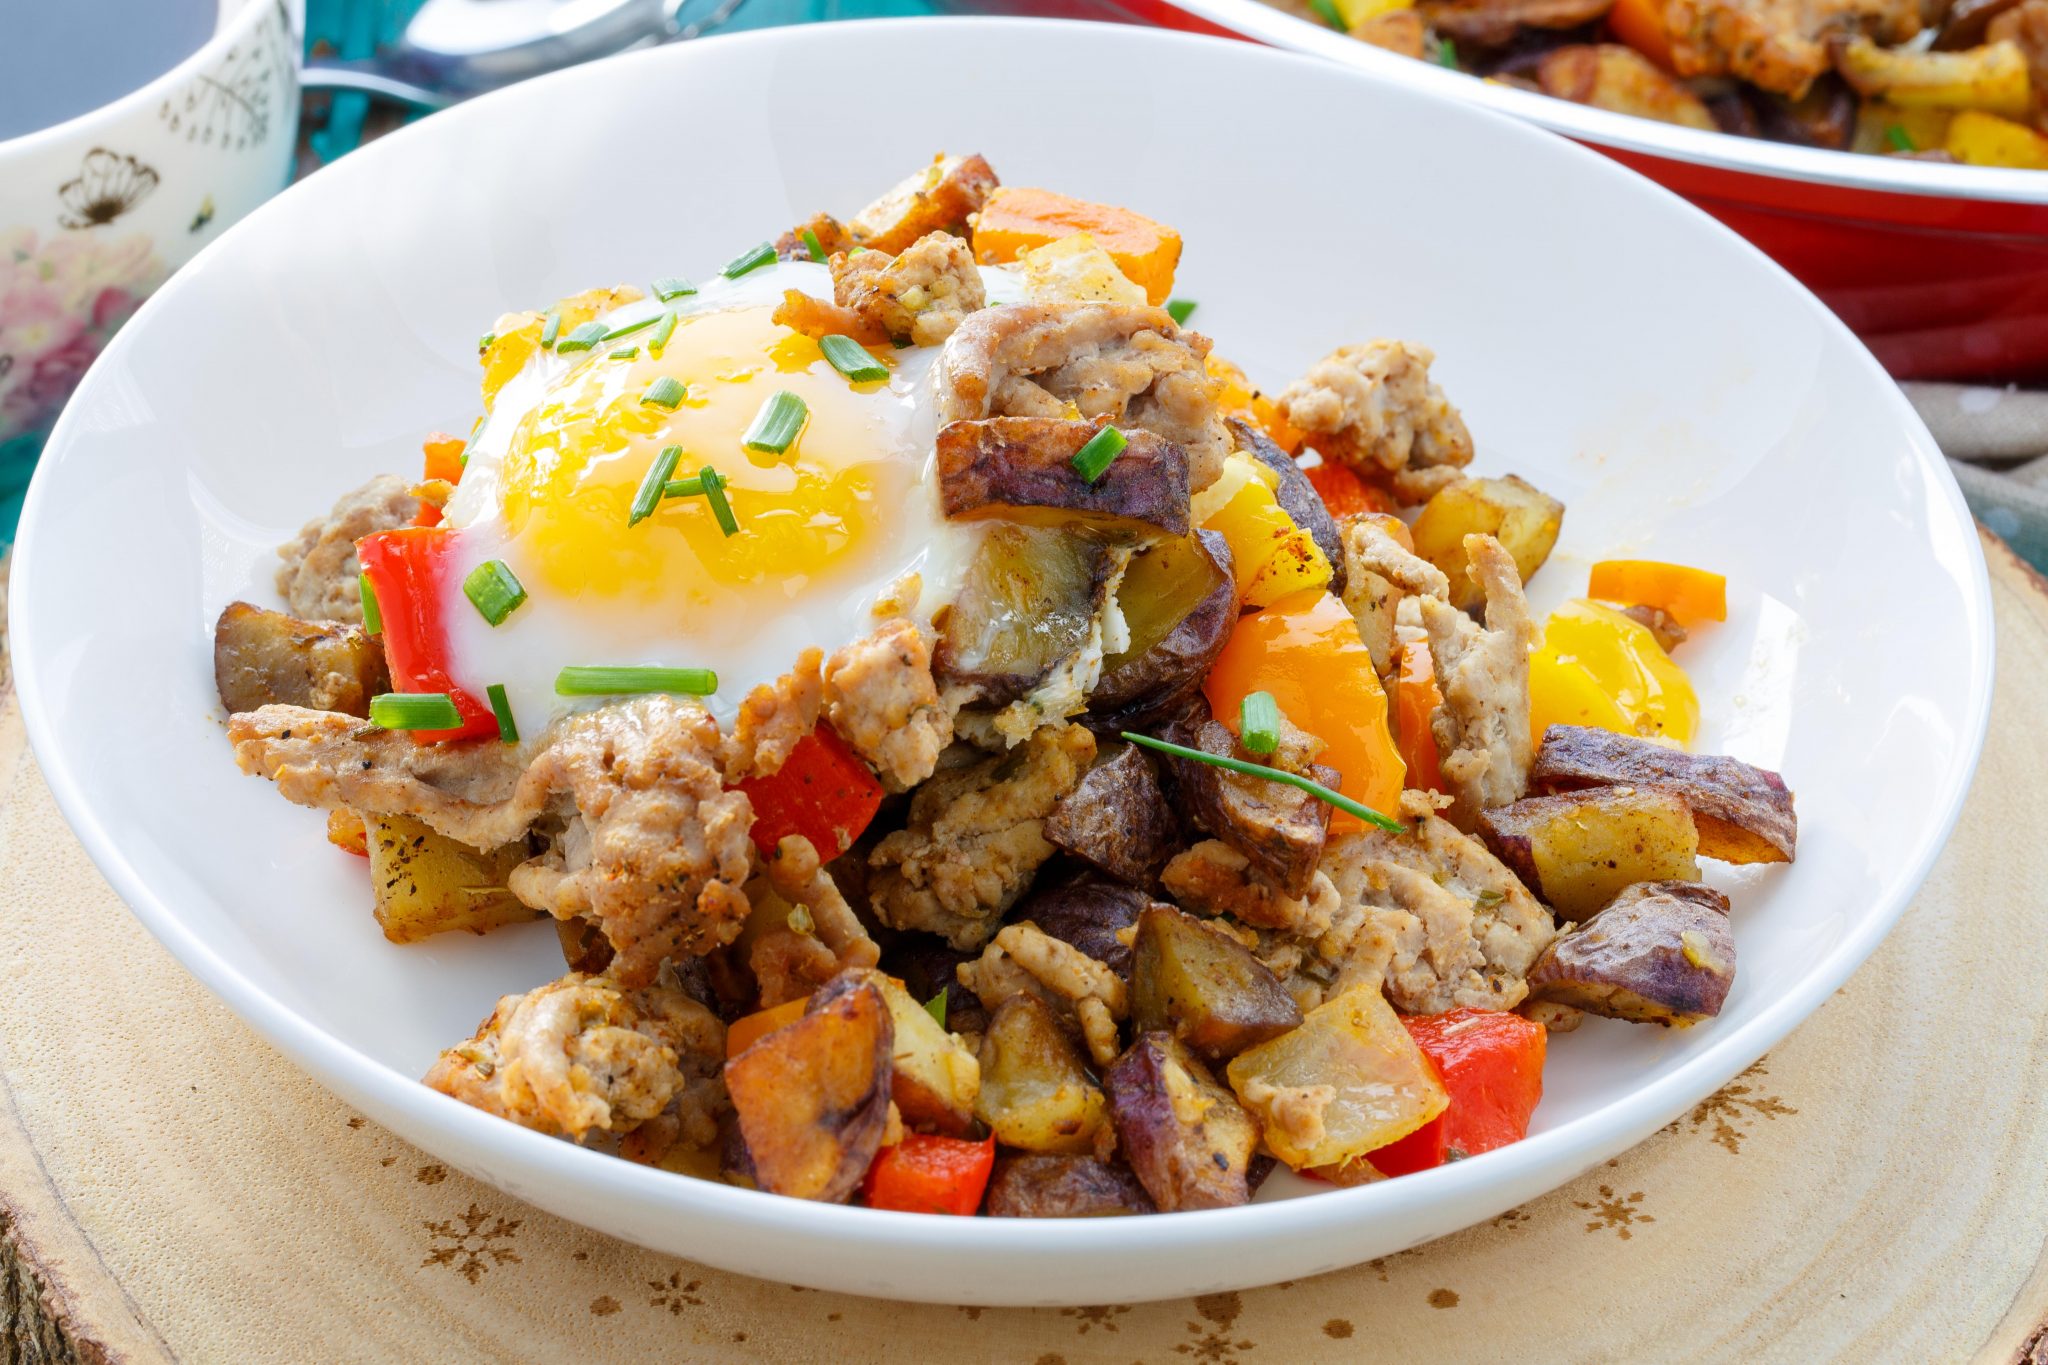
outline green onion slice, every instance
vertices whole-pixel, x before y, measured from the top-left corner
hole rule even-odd
[[[783,454],[795,442],[807,419],[808,409],[804,399],[787,390],[779,390],[764,403],[742,438],[742,444],[746,449],[762,453]]]
[[[654,325],[661,315],[657,313],[642,319],[610,329],[602,336],[601,341],[610,342],[622,338]]]
[[[381,612],[375,590],[366,574],[359,573],[359,596],[365,631],[370,636],[379,636],[382,632]]]
[[[509,705],[506,689],[503,684],[491,684],[485,690],[498,726],[501,742],[514,745],[520,741],[515,720]]]
[[[667,302],[676,298],[697,293],[696,287],[689,280],[679,277],[663,277],[653,281],[652,290],[660,302]]]
[[[565,353],[590,350],[607,336],[607,330],[603,324],[593,321],[581,325],[557,341],[555,349],[559,353]]]
[[[462,727],[463,719],[452,697],[445,693],[388,693],[375,696],[370,700],[369,719],[373,725],[390,730],[447,730]]]
[[[731,506],[724,493],[727,480],[708,465],[700,472],[699,479],[702,490],[724,535],[730,537],[738,532],[739,527]]]
[[[756,269],[774,262],[778,258],[771,243],[764,241],[733,259],[719,272],[729,279],[736,279]]]
[[[1373,826],[1393,833],[1407,833],[1408,826],[1305,777],[1236,758],[1216,755],[1131,732],[1122,732],[1122,738],[1129,742],[1177,757],[1200,762],[1242,774],[1293,786]]]
[[[949,987],[942,987],[940,991],[926,1003],[925,1008],[942,1028],[946,1027]]]
[[[809,227],[805,227],[800,234],[812,261],[818,263],[826,263],[828,257],[815,231]]]
[[[1087,482],[1092,484],[1099,480],[1127,446],[1127,438],[1116,426],[1104,426],[1073,455],[1071,463]]]
[[[1348,32],[1348,28],[1341,15],[1331,0],[1309,0],[1309,6],[1324,23],[1339,32]]]
[[[637,345],[615,349],[608,354],[610,359],[632,360],[638,357],[640,349]]]
[[[1165,306],[1176,325],[1184,325],[1198,306],[1197,300],[1175,298],[1169,300]]]
[[[887,380],[890,372],[887,366],[877,359],[858,342],[844,335],[832,334],[820,339],[820,348],[829,363],[851,383],[860,383]]]
[[[509,614],[527,599],[528,594],[511,569],[502,560],[492,559],[476,566],[464,579],[463,592],[492,627],[502,624]]]
[[[496,340],[496,333],[487,333],[480,336],[478,347],[479,353],[487,352]]]
[[[664,490],[681,456],[682,448],[676,444],[663,448],[651,464],[637,491],[629,511],[629,527],[651,515],[661,501]]]
[[[672,480],[665,485],[663,498],[691,497],[704,495],[709,487],[723,489],[729,481],[709,466],[700,473],[681,480]]]
[[[654,405],[673,411],[683,400],[687,392],[683,384],[671,376],[663,375],[654,380],[642,395],[640,401],[642,405]]]
[[[662,314],[657,322],[654,330],[645,341],[651,355],[658,356],[672,336],[677,324],[677,314],[673,311],[667,311]]]
[[[543,349],[550,349],[555,346],[559,333],[562,319],[559,309],[551,309],[545,316],[540,342]]]
[[[716,692],[717,680],[714,670],[702,668],[677,668],[642,666],[567,666],[559,672],[555,685],[556,694],[562,696],[592,696],[667,693],[706,695]]]
[[[1886,128],[1885,137],[1894,149],[1901,152],[1912,152],[1918,149],[1910,135],[1901,125],[1893,124]]]
[[[1262,755],[1271,755],[1277,750],[1280,732],[1280,714],[1276,700],[1269,692],[1259,691],[1248,694],[1241,703],[1239,738],[1248,751]]]
[[[1437,58],[1440,65],[1448,69],[1458,70],[1458,56],[1455,44],[1452,39],[1446,37],[1439,40]]]

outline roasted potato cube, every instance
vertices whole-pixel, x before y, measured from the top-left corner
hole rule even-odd
[[[534,920],[539,913],[518,902],[505,887],[511,871],[530,856],[523,840],[492,851],[476,850],[447,838],[408,816],[366,816],[375,916],[388,941],[411,943],[438,933],[465,930],[480,934],[503,925]]]
[[[1158,1210],[1130,1168],[1083,1155],[1005,1154],[998,1156],[985,1197],[984,1211],[991,1217],[1076,1218],[1151,1214]]]
[[[1115,572],[1111,548],[1071,532],[1003,523],[992,528],[983,540],[954,601],[943,613],[933,670],[942,683],[974,684],[986,701],[1001,704],[1024,694],[1085,645],[1092,620],[1105,601]]]
[[[1035,302],[1101,302],[1144,307],[1149,301],[1145,289],[1128,278],[1108,251],[1089,234],[1081,232],[1020,253],[1016,262],[1023,276],[1026,299]]]
[[[1996,42],[1959,52],[1916,52],[1884,48],[1858,34],[1835,48],[1835,66],[1856,93],[1902,105],[1980,110],[2013,118],[2026,118],[2031,104],[2031,87],[2026,56],[2014,42]]]
[[[1343,543],[1334,517],[1300,464],[1256,425],[1238,417],[1225,419],[1239,450],[1248,452],[1279,476],[1279,486],[1274,490],[1277,502],[1299,528],[1308,533],[1331,567],[1329,591],[1341,595],[1346,585]]]
[[[1179,842],[1179,825],[1168,805],[1149,756],[1135,745],[1105,744],[1099,747],[1097,760],[1072,793],[1060,802],[1044,822],[1044,838],[1114,877],[1138,885],[1146,884]]]
[[[1526,799],[1480,813],[1478,832],[1497,856],[1564,919],[1584,920],[1633,883],[1666,880],[1699,881],[1698,836],[1691,814],[1681,799],[1667,792],[1617,787]]]
[[[1530,771],[1530,790],[1544,794],[1615,785],[1671,793],[1688,805],[1698,830],[1699,855],[1731,863],[1792,862],[1796,852],[1797,822],[1793,796],[1779,775],[1724,756],[1691,754],[1599,728],[1550,725]]]
[[[1303,1014],[1271,970],[1239,941],[1171,907],[1154,904],[1140,916],[1135,942],[1131,1017],[1139,1032],[1168,1031],[1207,1061],[1218,1062],[1300,1026]]]
[[[1104,1093],[1090,1077],[1081,1055],[1043,1000],[1028,992],[1005,999],[991,1017],[980,1050],[981,1087],[974,1111],[1004,1145],[1034,1152],[1079,1153],[1093,1151],[1098,1132],[1108,1120]]]
[[[1240,853],[1293,898],[1307,892],[1327,837],[1332,807],[1293,786],[1175,757],[1167,762],[1180,809],[1195,823]],[[1182,727],[1171,736],[1174,741],[1221,757],[1256,758],[1240,751],[1234,734],[1211,718],[1193,727]],[[1341,778],[1336,769],[1310,763],[1307,775],[1328,788],[1337,789]]]
[[[999,181],[989,164],[980,155],[949,156],[941,155],[860,211],[846,225],[854,242],[874,250],[897,254],[928,233],[938,231],[964,236],[971,216],[979,211]]]
[[[1228,640],[1240,612],[1227,541],[1217,532],[1204,530],[1184,538],[1158,543],[1135,555],[1117,589],[1117,605],[1124,618],[1129,638],[1124,650],[1105,654],[1100,678],[1090,695],[1089,711],[1106,730],[1142,728],[1194,691]]]
[[[1248,1168],[1260,1134],[1258,1124],[1187,1048],[1166,1032],[1142,1033],[1104,1076],[1121,1148],[1137,1177],[1161,1212],[1227,1207],[1249,1202]]]
[[[1630,47],[1619,44],[1574,44],[1551,50],[1537,63],[1536,77],[1541,90],[1553,97],[1649,119],[1710,131],[1718,128],[1706,105],[1687,87]]]
[[[333,622],[310,622],[236,601],[224,609],[216,624],[214,651],[216,686],[224,708],[231,714],[252,711],[266,704],[290,704],[317,710],[367,717],[369,697],[391,690],[382,646],[359,626]]]
[[[1048,527],[1086,527],[1137,538],[1188,534],[1190,497],[1187,458],[1179,446],[1136,427],[1123,433],[1126,445],[1093,483],[1074,466],[1074,456],[1109,423],[1033,416],[950,421],[937,433],[936,460],[942,510],[952,520],[996,519]]]
[[[1261,1123],[1267,1148],[1293,1169],[1336,1165],[1407,1135],[1444,1111],[1449,1099],[1436,1073],[1386,1000],[1377,981],[1359,982],[1309,1012],[1299,1028],[1239,1054],[1227,1067],[1231,1088]]]
[[[1682,1027],[1719,1013],[1734,979],[1736,959],[1726,896],[1710,887],[1683,881],[1662,881],[1631,886],[1589,921],[1563,934],[1546,947],[1528,976],[1532,1000],[1551,1002],[1610,1017]]]
[[[761,1190],[824,1202],[844,1202],[858,1186],[880,1145],[887,1122],[891,1091],[892,1017],[880,991],[863,972],[848,972],[819,988],[801,1019],[769,1033],[727,1062],[724,1073],[753,1177]]]
[[[1119,936],[1134,926],[1151,899],[1147,894],[1132,887],[1092,879],[1036,890],[1012,916],[1017,921],[1032,921],[1048,936],[1066,942],[1111,968],[1120,976],[1128,977],[1133,949]]]
[[[1509,552],[1525,585],[1547,558],[1557,541],[1565,509],[1563,504],[1514,475],[1498,479],[1465,479],[1441,490],[1429,499],[1412,528],[1415,552],[1442,570],[1451,582],[1451,602],[1465,611],[1483,606],[1484,594],[1469,575],[1463,537],[1475,533],[1493,536]]]
[[[892,1097],[904,1122],[922,1130],[927,1129],[955,1137],[968,1135],[973,1125],[975,1099],[981,1086],[978,1058],[941,1026],[928,1010],[903,987],[877,971],[869,976],[887,1004],[893,1027]]]

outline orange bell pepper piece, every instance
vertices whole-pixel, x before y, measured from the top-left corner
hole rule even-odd
[[[1675,70],[1671,37],[1664,16],[1663,0],[1617,0],[1607,17],[1609,26],[1617,38],[1666,71]]]
[[[1367,1154],[1364,1159],[1385,1175],[1394,1176],[1425,1169],[1509,1145],[1525,1136],[1533,1112],[1540,1100],[1547,1039],[1545,1027],[1512,1013],[1463,1007],[1441,1015],[1404,1017],[1403,1021],[1414,1040],[1435,1067],[1449,1095],[1449,1105],[1441,1114],[1405,1137]]]
[[[1398,506],[1386,489],[1368,481],[1346,466],[1325,460],[1318,464],[1306,467],[1304,472],[1334,518],[1341,519],[1352,515],[1367,514],[1392,515]],[[1404,539],[1409,528],[1395,518]]]
[[[1591,569],[1588,596],[1599,600],[1660,608],[1685,627],[1704,621],[1721,622],[1726,620],[1726,576],[1692,567],[1655,561],[1620,560],[1597,562]]]
[[[1401,646],[1395,682],[1395,727],[1397,744],[1407,771],[1407,787],[1427,791],[1446,791],[1446,785],[1440,770],[1440,757],[1431,727],[1431,717],[1444,700],[1434,678],[1433,657],[1426,641],[1417,640]]]
[[[884,1148],[875,1157],[863,1181],[863,1200],[869,1208],[972,1217],[978,1210],[991,1173],[996,1144],[993,1135],[979,1142],[911,1133],[896,1145]]]
[[[795,1022],[802,1017],[808,1004],[807,996],[741,1017],[727,1027],[726,1050],[729,1059],[737,1056],[766,1035]]]
[[[975,220],[972,241],[975,258],[982,265],[1014,262],[1021,253],[1082,232],[1090,234],[1132,282],[1144,288],[1152,305],[1162,305],[1169,297],[1182,246],[1180,235],[1172,228],[1121,207],[1075,199],[1048,190],[1003,186],[991,192]]]
[[[440,432],[430,435],[424,443],[424,478],[429,481],[440,480],[453,484],[459,483],[463,470],[463,456],[467,443],[465,439]]]
[[[1341,793],[1382,814],[1397,815],[1406,768],[1390,731],[1388,702],[1353,618],[1335,597],[1319,590],[1294,594],[1240,618],[1202,686],[1216,718],[1234,733],[1239,725],[1243,698],[1255,691],[1271,692],[1283,714],[1296,726],[1326,742],[1316,761],[1339,770]],[[1357,831],[1366,826],[1341,809],[1332,813],[1332,831]]]

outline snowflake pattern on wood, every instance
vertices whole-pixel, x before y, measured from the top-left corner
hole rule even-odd
[[[697,1291],[703,1286],[699,1279],[684,1280],[682,1272],[677,1271],[662,1279],[647,1281],[648,1287],[655,1291],[649,1302],[652,1307],[659,1309],[665,1308],[671,1315],[680,1315],[685,1309],[703,1306],[704,1301]]]
[[[1633,1225],[1653,1223],[1657,1219],[1639,1209],[1646,1195],[1640,1190],[1621,1196],[1611,1186],[1601,1185],[1594,1201],[1573,1201],[1576,1207],[1593,1215],[1584,1227],[1588,1233],[1612,1229],[1622,1241],[1631,1240]]]
[[[1799,1111],[1774,1094],[1764,1094],[1760,1082],[1769,1075],[1764,1059],[1759,1060],[1726,1086],[1695,1106],[1685,1120],[1694,1133],[1711,1129],[1711,1140],[1733,1155],[1740,1155],[1743,1142],[1751,1135],[1757,1119],[1773,1121],[1782,1116],[1796,1116]]]
[[[473,1202],[464,1213],[447,1220],[424,1220],[423,1224],[430,1236],[429,1251],[420,1266],[446,1265],[473,1285],[477,1285],[491,1267],[521,1262],[522,1257],[509,1245],[524,1220],[492,1216]]]
[[[182,134],[187,142],[236,152],[264,144],[271,134],[273,106],[281,84],[288,99],[296,90],[289,53],[290,26],[281,1],[277,0],[271,18],[245,41],[230,47],[215,67],[159,107],[159,118],[173,135]]]
[[[1126,1305],[1096,1305],[1064,1308],[1059,1310],[1062,1316],[1077,1319],[1077,1335],[1086,1335],[1095,1328],[1114,1333],[1120,1329],[1114,1319],[1120,1315],[1127,1314],[1132,1310]]]

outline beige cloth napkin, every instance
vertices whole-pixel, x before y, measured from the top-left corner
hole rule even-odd
[[[1947,456],[1974,514],[2037,568],[2048,572],[2048,391],[1938,383],[1906,383],[1903,388]]]

